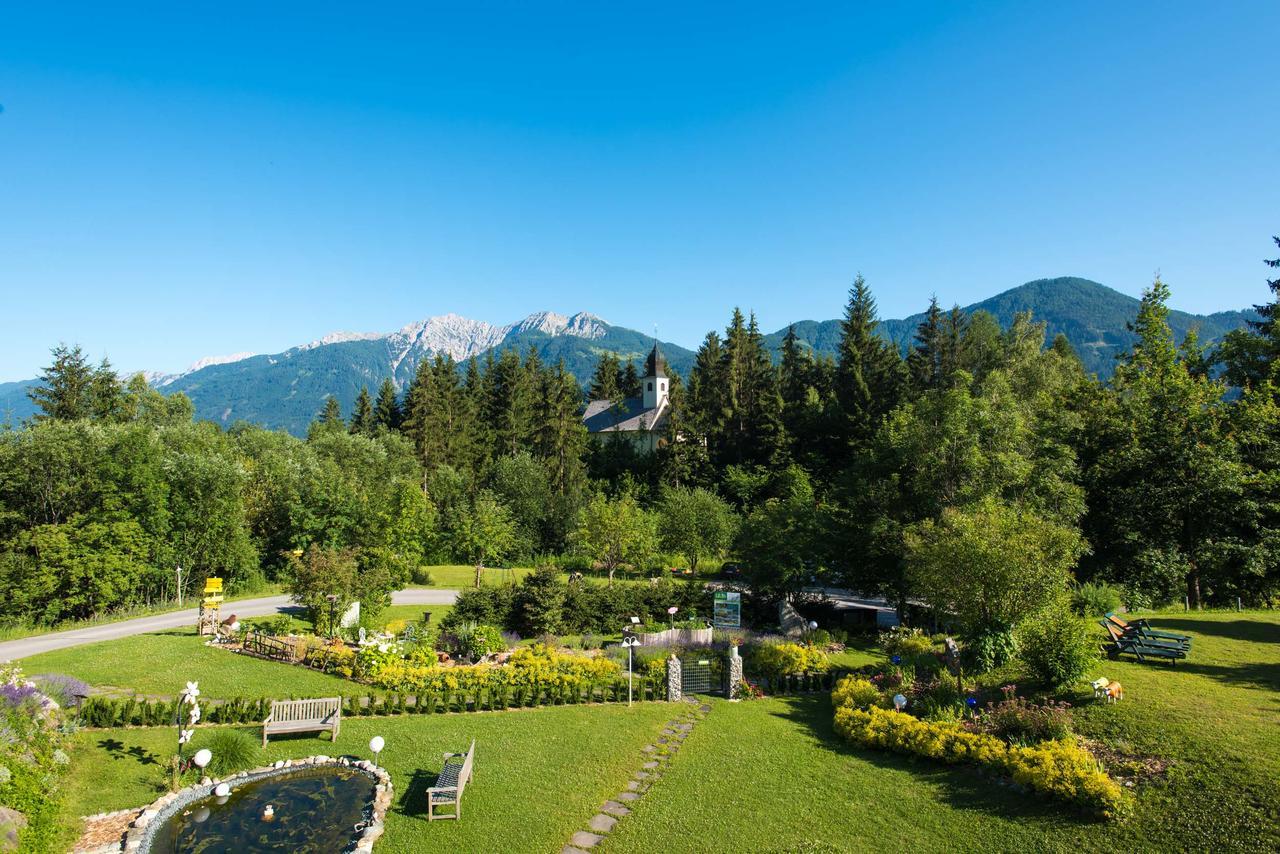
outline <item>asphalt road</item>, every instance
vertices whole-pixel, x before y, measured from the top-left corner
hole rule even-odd
[[[126,620],[78,629],[49,633],[0,643],[0,661],[17,659],[52,650],[169,629],[195,625],[199,609],[192,608],[162,614]],[[283,612],[294,606],[286,595],[239,600],[223,604],[223,614],[244,617],[262,616]],[[392,604],[453,604],[459,591],[453,590],[415,588],[398,591],[392,594]]]

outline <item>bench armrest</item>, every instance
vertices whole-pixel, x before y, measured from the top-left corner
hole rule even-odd
[[[457,793],[458,789],[458,786],[447,786],[443,787],[429,787],[427,790],[428,794],[435,793],[443,793],[452,792]]]
[[[466,753],[453,753],[447,752],[443,754],[442,758],[446,760],[452,758],[461,757],[465,757]]]
[[[264,725],[273,721],[274,719],[274,711],[270,711],[268,715],[263,722]]]

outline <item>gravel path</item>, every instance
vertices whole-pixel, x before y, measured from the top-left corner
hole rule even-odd
[[[182,610],[77,629],[49,633],[0,643],[0,661],[17,659],[57,649],[187,626],[194,626],[198,616],[198,608]],[[287,596],[278,595],[224,603],[222,610],[227,615],[234,614],[239,617],[263,616],[285,611],[293,606]],[[458,591],[452,590],[415,588],[397,591],[391,595],[393,604],[425,605],[452,604],[456,599]]]

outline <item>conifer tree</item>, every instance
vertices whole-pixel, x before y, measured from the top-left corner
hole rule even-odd
[[[619,379],[621,372],[620,362],[616,354],[610,351],[602,352],[597,362],[589,387],[589,399],[594,400],[601,400],[618,401],[623,397],[620,391]]]
[[[838,432],[849,443],[860,447],[868,441],[882,418],[898,404],[900,396],[901,359],[896,349],[879,335],[877,330],[879,323],[874,299],[863,277],[858,275],[851,290],[841,325],[841,337],[835,377],[836,394],[844,421]]]
[[[96,421],[121,421],[124,416],[124,387],[109,360],[105,356],[93,374],[90,384],[90,391],[92,410],[91,415]]]
[[[913,389],[916,393],[941,386],[942,366],[941,358],[944,334],[942,314],[935,295],[931,301],[924,318],[918,326],[915,334],[914,345],[908,356],[907,365]]]
[[[460,472],[470,472],[476,464],[475,431],[475,415],[470,396],[461,382],[455,361],[446,354],[438,354],[433,361],[423,361],[419,365],[405,402],[402,430],[412,442],[424,472],[428,474],[441,466],[448,466]]]
[[[642,393],[641,380],[634,361],[628,360],[618,377],[619,395],[625,399],[640,397]]]
[[[372,436],[375,430],[374,410],[367,386],[362,386],[355,403],[349,425],[349,432],[353,434]]]
[[[380,430],[389,431],[399,429],[401,422],[401,413],[395,386],[390,378],[385,378],[381,384],[374,408],[373,417],[375,428]]]
[[[345,428],[339,402],[333,395],[327,395],[323,409],[319,416],[317,424],[312,425],[325,429],[340,429]]]
[[[94,372],[79,345],[69,348],[63,343],[52,349],[53,363],[42,372],[40,384],[29,391],[28,396],[42,411],[34,417],[36,421],[47,420],[71,421],[90,417],[94,412],[93,386]]]

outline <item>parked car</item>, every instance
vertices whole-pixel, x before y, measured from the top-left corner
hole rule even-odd
[[[720,575],[727,578],[739,578],[743,575],[741,565],[735,562],[728,562],[723,564],[720,569]]]

